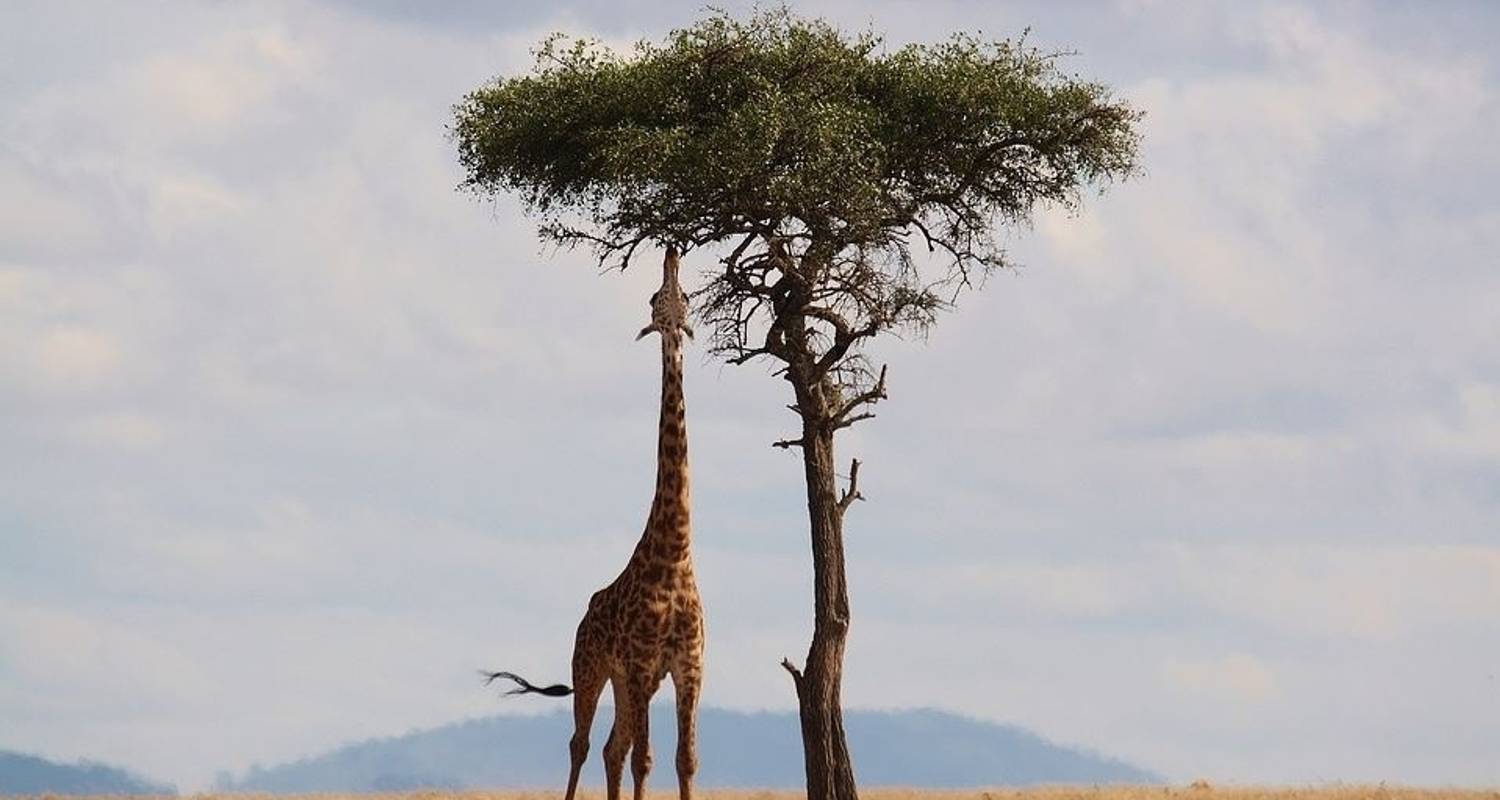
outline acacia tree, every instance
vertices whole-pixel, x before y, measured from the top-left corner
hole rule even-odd
[[[784,659],[799,701],[809,799],[856,800],[855,783],[841,718],[840,681],[850,617],[843,540],[843,518],[859,494],[857,459],[842,490],[835,475],[835,432],[873,416],[869,408],[886,396],[886,369],[874,370],[862,347],[883,332],[924,332],[961,292],[1007,262],[993,231],[1026,221],[1039,203],[1076,207],[1085,188],[1125,177],[1135,170],[1138,114],[1102,85],[1061,72],[1056,57],[1014,41],[987,42],[961,33],[940,44],[886,48],[873,33],[847,34],[822,21],[801,19],[783,8],[738,20],[720,12],[623,56],[594,43],[555,36],[542,43],[530,75],[497,79],[467,95],[456,108],[452,129],[468,189],[481,194],[517,192],[540,223],[541,236],[559,245],[592,247],[602,265],[624,269],[643,242],[709,250],[718,259],[693,297],[694,312],[710,333],[710,350],[733,365],[770,359],[791,388],[798,431],[774,445],[800,449],[803,458],[814,571],[814,633],[803,668]]]

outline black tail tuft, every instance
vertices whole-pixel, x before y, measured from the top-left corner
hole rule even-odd
[[[511,672],[493,672],[481,671],[480,674],[485,677],[485,685],[487,686],[497,679],[507,679],[517,684],[518,687],[503,693],[508,696],[529,693],[534,693],[554,697],[562,697],[572,694],[573,690],[568,685],[556,684],[545,687],[539,687],[535,686],[523,678]]]

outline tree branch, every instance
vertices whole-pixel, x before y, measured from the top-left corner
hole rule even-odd
[[[738,366],[746,363],[756,357],[763,355],[768,355],[772,354],[769,349],[763,347],[743,350],[737,355],[731,358],[727,359],[727,363]]]
[[[887,366],[883,365],[876,383],[870,389],[857,395],[840,406],[831,417],[835,422],[835,429],[846,427],[854,422],[873,416],[867,413],[850,417],[846,416],[859,406],[874,403],[887,398],[886,387],[886,380]]]
[[[814,365],[813,379],[820,378],[841,361],[855,343],[861,339],[873,336],[879,331],[878,323],[874,320],[861,329],[855,330],[843,316],[828,307],[809,305],[801,309],[804,314],[828,323],[835,329],[834,341]]]
[[[636,235],[612,239],[584,230],[559,225],[542,225],[540,231],[544,237],[551,239],[561,247],[573,248],[582,243],[593,246],[602,273],[614,270],[625,271],[635,251],[641,244],[651,237],[651,233],[641,232]],[[611,258],[618,255],[620,260],[610,265]]]
[[[841,516],[843,515],[854,501],[865,499],[858,489],[857,481],[860,462],[856,459],[852,459],[848,486],[837,502],[837,508]]]
[[[802,683],[803,677],[802,673],[794,666],[788,657],[784,657],[781,665],[791,676],[800,694],[800,688]]]
[[[826,322],[834,327],[836,338],[846,338],[853,335],[850,325],[841,315],[826,307],[807,305],[802,310],[804,314]]]
[[[875,418],[876,414],[869,412],[865,412],[853,416],[841,419],[832,426],[833,431],[848,427],[860,421]]]

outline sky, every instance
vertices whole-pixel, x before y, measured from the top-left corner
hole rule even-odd
[[[189,790],[209,787],[216,772],[293,759],[355,740],[492,714],[553,711],[557,700],[501,700],[476,684],[476,667],[510,668],[543,683],[566,679],[574,628],[590,594],[615,576],[637,539],[651,495],[659,361],[652,341],[634,342],[657,277],[651,268],[601,275],[586,253],[546,249],[514,199],[466,196],[446,125],[456,100],[493,77],[527,70],[532,46],[555,30],[629,47],[704,14],[696,2],[409,3],[20,2],[0,5],[0,748],[121,763]],[[846,531],[853,615],[845,678],[846,707],[943,707],[1126,759],[1178,781],[1500,785],[1500,199],[1499,7],[1483,2],[873,2],[794,2],[797,12],[884,33],[891,47],[971,31],[1076,52],[1063,63],[1144,109],[1141,175],[1087,200],[1079,213],[1041,207],[1030,226],[1002,233],[1016,265],[963,297],[927,339],[889,339],[871,351],[889,370],[890,399],[837,445],[864,465]],[[744,710],[796,707],[780,658],[802,659],[810,632],[810,569],[799,456],[769,446],[793,429],[786,387],[764,367],[717,364],[696,344],[686,356],[697,566],[710,631],[704,704]]]

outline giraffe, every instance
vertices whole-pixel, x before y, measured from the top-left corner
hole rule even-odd
[[[678,282],[680,257],[676,247],[666,248],[661,288],[651,297],[651,321],[635,338],[654,332],[661,336],[662,382],[655,490],[645,529],[626,567],[614,581],[593,595],[577,630],[572,665],[573,685],[535,686],[509,672],[486,673],[489,682],[502,677],[518,684],[508,694],[533,692],[551,696],[573,694],[575,728],[569,746],[571,765],[565,800],[574,800],[581,768],[588,754],[590,730],[604,684],[612,684],[616,718],[603,750],[608,800],[619,800],[625,756],[630,753],[635,800],[643,800],[646,778],[652,766],[648,706],[664,677],[671,675],[675,692],[678,735],[676,763],[680,800],[691,800],[693,778],[697,768],[696,709],[701,687],[704,640],[703,615],[691,560],[690,494],[683,389],[683,335],[693,336],[686,320],[687,299]]]

